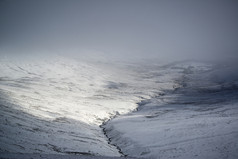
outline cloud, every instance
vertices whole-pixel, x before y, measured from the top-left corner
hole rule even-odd
[[[83,50],[95,50],[95,52],[102,52],[109,56],[115,56],[123,58],[131,57],[171,59],[198,58],[202,58],[207,57],[211,58],[217,55],[222,56],[229,54],[233,56],[238,49],[237,43],[238,41],[238,22],[237,18],[238,12],[238,2],[230,0],[219,0],[215,1],[211,0],[191,1],[186,0],[178,1],[173,0],[169,1],[162,0],[158,1],[151,0],[147,1],[111,1],[107,0],[99,1],[76,1],[56,0],[48,1],[35,1],[25,0],[19,1],[14,0],[10,1],[2,1],[0,18],[2,22],[0,28],[1,37],[0,38],[0,46],[2,49],[9,48],[13,50],[29,50],[21,52],[40,52],[40,50],[46,50],[49,52],[73,52],[77,54],[83,54]]]

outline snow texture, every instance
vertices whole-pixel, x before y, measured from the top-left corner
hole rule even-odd
[[[144,62],[140,63],[129,63],[94,61],[88,61],[77,59],[71,59],[60,56],[52,59],[27,59],[21,60],[4,58],[0,60],[0,113],[1,117],[0,124],[0,158],[25,158],[29,155],[33,158],[73,158],[77,157],[84,158],[105,158],[100,156],[112,156],[116,158],[122,156],[141,158],[228,158],[238,158],[238,144],[237,140],[238,134],[238,78],[235,67],[231,65],[217,65],[192,61],[176,62],[164,65],[157,63]]]
[[[181,75],[174,81],[179,86],[171,90],[167,90],[150,99],[139,102],[138,111],[127,114],[114,119],[105,125],[105,129],[113,144],[120,146],[124,154],[135,157],[154,158],[173,158],[182,159],[197,158],[201,159],[208,158],[212,159],[223,158],[229,158],[233,159],[238,158],[238,78],[233,66],[211,66],[201,63],[182,62],[184,63],[175,63],[164,68],[156,70],[158,75],[162,71],[171,76],[176,69]]]
[[[122,155],[115,146],[108,144],[108,140],[99,125],[116,115],[125,114],[133,110],[138,106],[135,104],[143,98],[149,97],[155,89],[150,83],[143,84],[145,81],[136,80],[138,75],[126,66],[118,64],[111,64],[96,62],[87,62],[79,60],[68,59],[64,57],[60,57],[41,60],[37,59],[16,59],[2,58],[0,64],[0,113],[1,117],[0,126],[0,152],[17,153],[65,154],[86,154],[108,156],[120,156]],[[149,91],[144,93],[145,88]]]

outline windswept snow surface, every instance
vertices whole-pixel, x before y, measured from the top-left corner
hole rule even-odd
[[[0,59],[0,114],[1,118],[0,123],[0,152],[15,153],[31,153],[54,154],[88,154],[110,156],[121,156],[118,149],[114,146],[110,145],[100,126],[103,122],[118,114],[125,114],[133,110],[138,106],[135,104],[143,98],[147,98],[152,95],[158,89],[150,82],[147,83],[140,79],[137,73],[125,65],[98,62],[92,61],[88,62],[77,59],[77,60],[57,56],[49,59],[25,58],[21,59],[7,58]]]
[[[72,59],[58,56],[53,58],[43,59],[20,59],[4,58],[0,59],[0,153],[6,157],[16,153],[27,154],[37,153],[44,154],[56,154],[114,156],[121,156],[120,149],[123,154],[133,157],[156,158],[238,158],[238,152],[238,110],[237,106],[238,86],[236,69],[228,66],[221,67],[205,63],[187,61],[163,65],[155,62],[128,63],[88,60]]]
[[[151,81],[157,79],[162,85],[167,81],[166,76],[169,78],[176,72],[180,72],[180,74],[174,82],[177,83],[177,88],[170,90],[166,89],[161,93],[156,96],[138,103],[138,111],[123,115],[110,121],[105,127],[108,135],[111,139],[113,144],[115,144],[121,148],[125,155],[136,157],[153,158],[162,158],[166,159],[171,158],[186,159],[197,158],[202,159],[206,158],[213,159],[221,159],[227,158],[234,159],[238,158],[238,80],[237,69],[232,65],[228,66],[224,65],[210,65],[202,63],[186,62],[175,63],[154,70],[155,76],[151,77]],[[149,76],[152,73],[148,72]]]

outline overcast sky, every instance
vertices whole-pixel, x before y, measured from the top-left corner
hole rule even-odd
[[[165,58],[177,58],[184,57],[195,58],[203,56],[236,56],[238,49],[238,0],[136,0],[35,0],[0,0],[0,52],[8,51],[17,54],[21,52],[26,52],[31,53],[44,51],[53,52],[60,52],[65,54],[72,53],[81,55],[87,53],[102,53],[108,55],[119,56],[125,58],[131,56]]]

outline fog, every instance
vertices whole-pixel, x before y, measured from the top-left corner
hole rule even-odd
[[[19,158],[19,154],[24,158],[86,158],[99,159],[109,156],[126,158],[151,158],[202,159],[206,158],[213,159],[221,158],[238,159],[238,31],[238,0],[0,0],[0,158]]]
[[[48,1],[44,0],[2,0],[0,3],[0,49],[1,54],[10,54],[14,56],[21,56],[25,54],[29,54],[33,55],[45,53],[47,55],[55,53],[62,54],[68,56],[73,55],[78,57],[90,54],[93,56],[106,56],[110,58],[131,59],[156,58],[162,60],[199,59],[208,59],[231,58],[237,57],[238,45],[238,2],[235,0],[150,0],[145,1],[137,0],[132,0],[128,1],[124,0],[117,1],[111,0],[103,0],[99,1],[93,0],[52,0]]]

